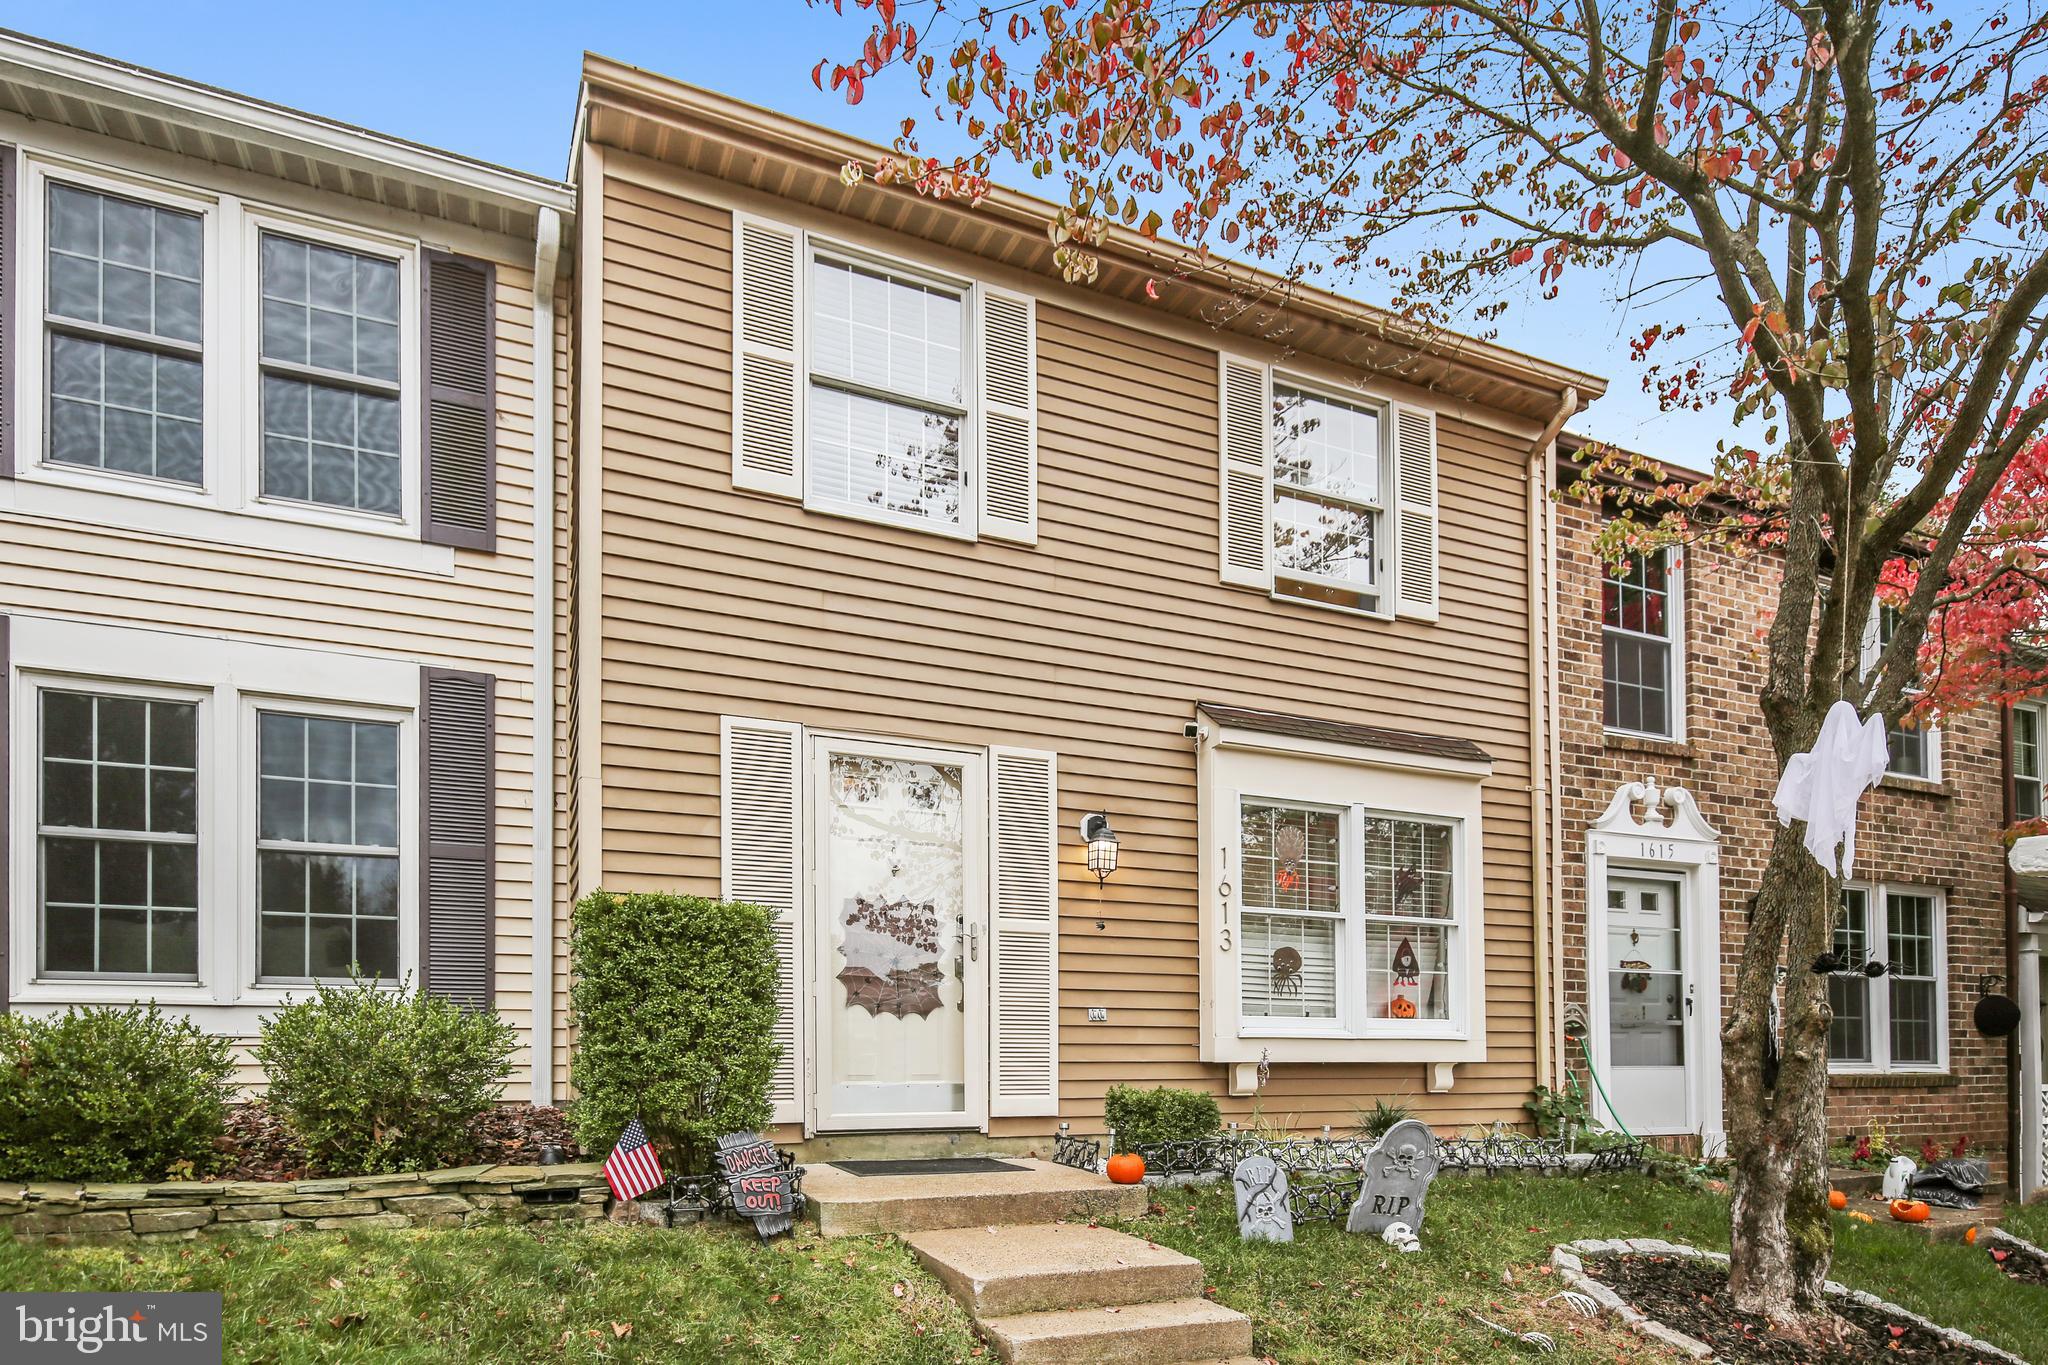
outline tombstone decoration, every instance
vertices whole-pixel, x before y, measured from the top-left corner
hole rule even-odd
[[[1406,1119],[1389,1128],[1366,1158],[1364,1183],[1346,1225],[1348,1232],[1382,1235],[1391,1224],[1405,1224],[1412,1232],[1422,1226],[1427,1189],[1440,1167],[1436,1140],[1430,1128],[1419,1120]]]
[[[1287,1174],[1271,1156],[1255,1155],[1238,1162],[1232,1176],[1241,1241],[1293,1242],[1294,1222],[1289,1202]]]
[[[751,1219],[763,1240],[790,1229],[795,1211],[795,1192],[790,1170],[783,1167],[776,1147],[753,1132],[739,1132],[719,1138],[716,1160],[727,1182],[735,1212]]]

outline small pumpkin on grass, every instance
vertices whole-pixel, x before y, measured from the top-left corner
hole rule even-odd
[[[1115,1184],[1136,1184],[1142,1181],[1145,1171],[1145,1162],[1139,1154],[1126,1152],[1112,1155],[1107,1162],[1107,1176]]]
[[[1930,1206],[1924,1201],[1904,1199],[1896,1199],[1889,1202],[1888,1207],[1891,1216],[1898,1221],[1910,1223],[1920,1223],[1928,1221],[1931,1215]]]
[[[1830,1189],[1828,1196],[1828,1204],[1831,1209],[1837,1211],[1845,1210],[1847,1204],[1847,1195],[1839,1189]]]

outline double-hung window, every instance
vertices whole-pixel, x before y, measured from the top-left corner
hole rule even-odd
[[[400,268],[396,260],[266,231],[260,233],[261,494],[266,498],[395,517],[403,510],[399,320]]]
[[[1462,955],[1463,902],[1456,822],[1381,811],[1362,806],[1330,807],[1245,796],[1239,800],[1239,837],[1243,942],[1239,968],[1240,1018],[1245,1032],[1280,1031],[1328,1032],[1346,1036],[1441,1031],[1454,1021]]]
[[[915,526],[959,532],[965,529],[969,492],[964,451],[970,417],[967,392],[966,289],[824,253],[813,253],[810,275],[807,499],[813,506]]]
[[[1888,775],[1926,781],[1940,781],[1938,730],[1931,721],[1908,714],[1888,729]],[[1866,666],[1874,666],[1877,658],[1890,646],[1901,620],[1898,608],[1881,603],[1876,610],[1875,645],[1868,653]],[[1920,689],[1908,689],[1908,700],[1920,697]]]
[[[1273,592],[1281,595],[1378,615],[1386,610],[1387,561],[1383,524],[1384,411],[1378,406],[1345,401],[1295,386],[1277,377],[1273,382],[1272,495]]]
[[[190,980],[197,974],[199,857],[197,701],[177,694],[110,689],[78,690],[52,687],[39,691],[36,723],[38,789],[38,878],[41,888],[39,973],[51,978],[110,977]]]
[[[2037,820],[2044,816],[2044,786],[2048,786],[2048,709],[2038,704],[2022,704],[2014,707],[2012,713],[2012,766],[2014,790],[2014,812],[2016,820]]]
[[[128,168],[91,166],[51,152],[20,156],[24,289],[42,332],[17,360],[25,391],[33,393],[18,444],[19,506],[70,517],[135,516],[140,504],[89,506],[109,492],[147,500],[158,508],[144,525],[169,532],[297,547],[306,541],[245,516],[226,523],[210,513],[257,514],[318,539],[335,530],[474,546],[493,516],[489,430],[449,404],[490,412],[492,334],[489,267],[481,262],[424,252],[410,239],[197,187],[166,185]],[[452,538],[455,525],[473,528],[469,539]]]
[[[1679,735],[1681,641],[1679,576],[1669,548],[1629,557],[1620,573],[1605,579],[1602,585],[1604,724],[1609,731],[1659,738],[1675,738]]]
[[[195,487],[203,484],[203,221],[200,215],[54,180],[46,183],[43,313],[47,340],[47,460],[52,464]]]
[[[1828,979],[1832,1020],[1829,1036],[1829,1061],[1839,1069],[1888,1071],[1937,1070],[1945,1063],[1944,907],[1938,893],[1923,889],[1876,884],[1844,886],[1833,946],[1847,965]],[[1871,977],[1863,969],[1873,959],[1885,965],[1884,974]]]

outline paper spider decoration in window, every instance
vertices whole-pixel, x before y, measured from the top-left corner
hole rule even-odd
[[[1302,988],[1302,976],[1303,960],[1299,951],[1291,947],[1280,947],[1272,955],[1272,988],[1275,995],[1300,995]]]

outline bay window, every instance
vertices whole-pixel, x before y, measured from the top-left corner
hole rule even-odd
[[[1362,806],[1334,808],[1245,796],[1239,808],[1239,865],[1242,869],[1242,955],[1239,967],[1239,1008],[1245,1031],[1301,1028],[1358,1036],[1440,1028],[1452,1019],[1462,916],[1457,822],[1389,813]]]
[[[1377,406],[1344,401],[1288,384],[1276,377],[1273,384],[1272,476],[1273,583],[1276,594],[1378,615],[1385,611],[1386,558],[1382,529],[1383,412]]]
[[[1939,1070],[1946,1062],[1944,905],[1937,891],[1880,884],[1844,886],[1833,946],[1847,965],[1828,979],[1830,1004],[1834,1016],[1829,1035],[1829,1061],[1836,1069],[1890,1071]],[[1863,966],[1874,957],[1887,966],[1883,976],[1866,976]]]

